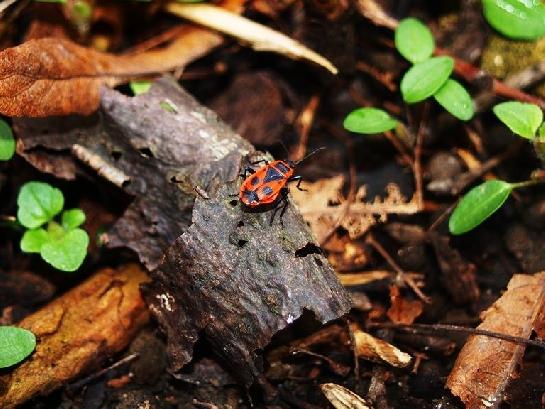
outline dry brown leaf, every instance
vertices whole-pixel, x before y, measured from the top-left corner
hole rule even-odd
[[[140,266],[133,264],[116,270],[103,269],[81,284],[23,320],[19,326],[33,332],[38,340],[36,349],[31,358],[25,361],[11,372],[0,377],[0,407],[5,409],[14,407],[35,395],[48,393],[57,388],[126,347],[138,330],[146,324],[149,316],[147,308],[140,294],[140,285],[147,280],[147,276]]]
[[[325,396],[336,409],[370,409],[371,407],[365,400],[358,395],[344,387],[333,383],[327,383],[325,384],[321,384],[320,387]]]
[[[350,326],[354,350],[356,357],[380,363],[387,363],[392,366],[401,368],[409,365],[412,359],[410,355],[400,350],[394,346],[361,330],[356,324],[351,324]]]
[[[463,347],[447,380],[447,387],[465,403],[467,408],[483,408],[489,409],[498,407],[502,402],[505,389],[523,355],[525,346],[497,338],[482,336],[471,336]],[[545,272],[532,275],[514,275],[508,284],[507,291],[487,310],[482,314],[483,322],[477,328],[527,339],[531,334],[537,318],[544,305],[545,289]]]
[[[411,324],[423,313],[423,303],[419,300],[409,300],[401,296],[398,286],[390,286],[390,295],[391,305],[387,312],[387,315],[391,321],[397,324]]]
[[[355,202],[348,205],[341,193],[345,178],[341,175],[327,179],[322,179],[315,182],[302,182],[301,187],[306,190],[302,192],[296,189],[291,190],[292,196],[304,218],[310,225],[312,230],[316,237],[318,242],[322,242],[336,225],[346,229],[353,240],[360,237],[378,222],[386,222],[389,214],[414,214],[418,212],[418,207],[411,202],[407,202],[395,184],[386,185],[386,199],[375,197],[372,202],[366,202],[366,186],[361,186],[356,194]]]
[[[282,54],[295,59],[306,59],[324,67],[332,73],[337,74],[338,70],[330,61],[300,43],[281,33],[261,24],[260,24],[216,6],[205,4],[186,4],[173,2],[166,5],[166,10],[173,14],[227,34],[248,43],[257,51],[270,51]]]
[[[9,116],[25,116],[38,117],[56,115],[65,115],[73,113],[89,114],[97,109],[99,102],[99,89],[102,84],[112,85],[135,77],[168,71],[181,67],[206,53],[223,42],[221,36],[203,29],[192,29],[187,31],[167,47],[156,51],[149,51],[138,54],[121,56],[100,52],[80,46],[68,40],[59,38],[47,38],[28,41],[18,46],[0,51],[0,113]]]

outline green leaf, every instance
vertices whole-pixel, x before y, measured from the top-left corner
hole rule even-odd
[[[364,134],[375,134],[384,132],[395,128],[398,122],[386,112],[376,108],[367,107],[363,108],[360,108],[353,111],[345,118],[343,125],[346,130],[353,132]]]
[[[519,101],[509,101],[498,104],[494,106],[493,111],[498,118],[513,132],[518,135],[525,138],[530,139],[534,138],[537,130],[543,121],[543,114],[540,108],[534,104],[518,102]]]
[[[82,210],[78,208],[63,211],[61,218],[64,229],[69,230],[73,229],[79,226],[84,223],[86,218],[85,214]]]
[[[490,180],[475,187],[468,192],[457,205],[449,220],[449,229],[452,234],[459,235],[471,230],[480,224],[494,213],[498,209],[499,209],[509,196],[514,187],[512,184],[499,180]]]
[[[483,9],[484,15],[489,24],[502,34],[512,39],[533,40],[545,35],[545,7],[541,0],[483,0]]]
[[[472,98],[464,87],[456,81],[452,79],[448,79],[445,83],[434,95],[434,97],[438,103],[442,106],[450,113],[457,118],[466,121],[472,118],[474,114],[474,106]]]
[[[450,57],[435,57],[416,64],[406,72],[401,81],[400,87],[404,100],[410,104],[419,102],[433,95],[441,88],[452,72],[454,65],[454,60]]]
[[[64,205],[64,198],[62,192],[58,189],[53,187],[45,182],[28,182],[22,186],[17,199],[18,209],[17,216],[20,223],[27,228],[33,229],[38,227],[50,220],[60,212]]]
[[[432,34],[428,27],[415,18],[406,18],[401,21],[395,31],[395,45],[400,54],[412,63],[420,62],[430,58],[435,48],[435,42]]]
[[[130,81],[129,85],[132,91],[135,96],[138,95],[145,93],[149,90],[152,84],[150,81],[134,80],[135,81]]]
[[[24,359],[34,351],[36,344],[36,338],[34,334],[26,329],[9,326],[0,326],[0,368],[6,368],[15,365]]]
[[[77,228],[67,232],[57,239],[49,241],[42,246],[40,253],[43,259],[54,267],[62,271],[71,272],[77,270],[81,265],[86,257],[89,238],[86,232],[81,229]]]
[[[0,119],[0,161],[6,161],[12,158],[15,151],[15,140],[10,126],[5,121]]]
[[[39,253],[44,243],[48,242],[50,239],[48,232],[42,228],[30,230],[25,231],[20,243],[21,251],[28,253]]]

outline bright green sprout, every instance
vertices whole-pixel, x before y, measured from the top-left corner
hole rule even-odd
[[[21,225],[29,229],[23,235],[20,245],[22,251],[29,253],[39,253],[43,259],[57,269],[68,272],[76,271],[81,265],[86,257],[89,238],[86,232],[79,227],[85,220],[85,215],[81,209],[72,209],[61,212],[64,206],[64,198],[62,192],[46,183],[40,182],[27,182],[20,190],[17,201],[18,207],[17,217]],[[61,223],[57,222],[54,218],[60,214]]]

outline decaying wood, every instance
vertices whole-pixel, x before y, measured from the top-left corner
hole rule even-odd
[[[238,190],[240,166],[243,161],[264,157],[254,152],[253,147],[220,121],[214,113],[200,105],[171,79],[163,78],[154,85],[148,93],[131,98],[109,89],[103,89],[100,113],[92,118],[73,118],[58,125],[52,120],[19,120],[16,125],[23,150],[39,150],[43,147],[56,150],[69,150],[99,174],[136,198],[108,234],[110,247],[131,247],[150,270],[156,268],[164,252],[165,258],[152,274],[153,283],[146,288],[146,297],[152,311],[167,334],[172,367],[176,371],[191,359],[193,346],[200,334],[205,337],[224,361],[244,383],[249,385],[260,372],[260,358],[256,351],[264,347],[273,335],[297,319],[306,310],[312,311],[322,323],[336,318],[347,312],[351,304],[342,286],[338,283],[333,270],[317,246],[307,226],[291,203],[282,219],[278,216],[271,225],[271,207],[248,212],[233,195]]]
[[[37,344],[36,349],[32,356],[11,372],[0,377],[0,408],[11,408],[36,395],[48,393],[98,365],[113,354],[125,348],[139,329],[148,321],[149,313],[139,291],[140,285],[148,279],[146,274],[139,266],[132,264],[116,270],[102,269],[80,285],[20,322],[19,326],[30,330],[37,336]]]
[[[482,408],[497,408],[502,403],[505,390],[516,369],[523,355],[526,346],[505,340],[478,335],[470,337],[457,358],[455,365],[447,381],[447,387],[464,401],[467,408],[473,409]],[[528,338],[531,334],[538,316],[544,305],[545,289],[545,272],[534,275],[514,275],[510,281],[506,292],[486,311],[482,314],[483,322],[477,329],[481,329],[524,338]]]

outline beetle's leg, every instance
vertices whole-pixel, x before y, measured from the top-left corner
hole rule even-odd
[[[265,159],[263,159],[249,163],[252,165],[256,165],[261,163],[265,163],[267,166],[269,163],[269,161]]]
[[[281,209],[280,216],[280,222],[282,226],[283,224],[283,217],[288,205],[288,199],[287,195],[289,190],[285,188],[281,190],[281,195],[280,199],[275,207],[270,221],[270,225],[272,225],[277,212]]]
[[[240,178],[246,179],[248,175],[249,174],[253,174],[257,171],[250,166],[246,166],[243,170],[239,175]]]
[[[302,176],[298,175],[297,175],[290,178],[290,181],[294,181],[296,180],[299,182],[296,184],[296,188],[301,191],[307,191],[309,190],[300,187],[300,185],[302,181]]]

